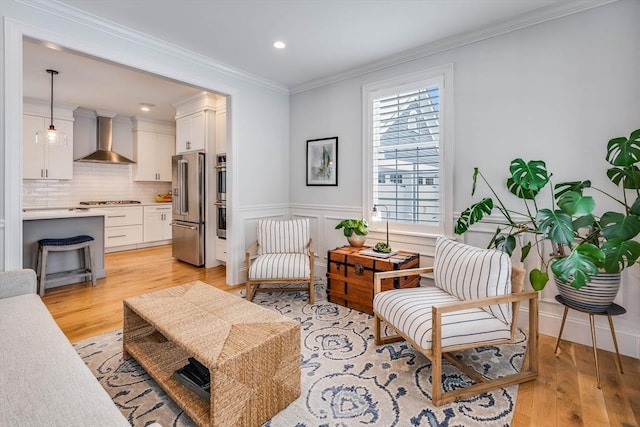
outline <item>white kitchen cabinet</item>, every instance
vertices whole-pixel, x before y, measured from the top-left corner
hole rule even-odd
[[[23,117],[23,179],[53,179],[68,180],[73,178],[73,120],[55,119],[54,122],[56,129],[65,133],[67,137],[67,145],[51,145],[41,142],[36,144],[36,133],[49,127],[51,119],[39,116],[26,114]]]
[[[143,240],[145,243],[164,240],[168,240],[172,238],[171,219],[172,207],[170,203],[166,205],[150,206],[144,206]]]
[[[108,207],[100,207],[100,209],[109,211],[105,216],[105,248],[114,248],[112,247],[135,245],[143,242],[143,206],[110,206]]]
[[[216,237],[216,259],[223,262],[227,263],[227,243],[226,239],[223,239],[219,237]]]
[[[191,151],[204,150],[206,146],[207,124],[207,114],[214,114],[211,111],[205,110],[179,118],[176,122],[176,153],[182,153]]]
[[[216,154],[225,154],[227,151],[226,145],[227,141],[227,134],[226,130],[227,126],[226,120],[227,120],[226,112],[226,108],[219,108],[216,112],[216,116],[215,120],[216,124],[215,129],[215,148]]]
[[[133,145],[134,159],[136,162],[134,165],[134,181],[154,181],[171,182],[171,158],[175,152],[175,139],[173,135],[139,130],[134,132]]]

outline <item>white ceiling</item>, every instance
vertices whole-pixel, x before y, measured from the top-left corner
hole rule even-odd
[[[242,72],[263,78],[285,88],[299,88],[308,83],[369,66],[407,52],[415,52],[446,40],[514,22],[525,22],[526,16],[562,14],[569,4],[578,7],[606,2],[598,0],[251,0],[99,0],[60,0],[59,7],[76,9],[112,22],[210,58]],[[170,104],[184,97],[202,91],[147,74],[72,53],[53,50],[26,41],[24,55],[24,95],[48,100],[50,77],[44,69],[53,68],[61,72],[54,80],[54,101],[74,104],[93,109],[104,109],[128,115],[140,115],[138,103],[145,102],[157,104],[149,118],[171,120],[175,113]],[[274,40],[282,40],[288,45],[283,51],[271,47]]]

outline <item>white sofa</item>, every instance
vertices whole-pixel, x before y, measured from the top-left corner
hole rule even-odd
[[[129,426],[130,424],[117,408],[59,328],[36,292],[36,274],[31,270],[0,272],[0,426],[90,427],[95,426],[106,427]]]

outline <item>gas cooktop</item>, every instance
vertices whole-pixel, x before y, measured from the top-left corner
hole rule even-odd
[[[110,205],[129,204],[138,204],[142,203],[140,201],[132,200],[117,200],[113,201],[83,201],[79,203],[82,205]]]

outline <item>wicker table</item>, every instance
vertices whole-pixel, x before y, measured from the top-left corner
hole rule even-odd
[[[263,424],[300,395],[300,328],[299,323],[270,310],[196,280],[192,283],[124,299],[123,353],[125,357],[133,356],[140,364],[167,393],[199,426],[254,426]],[[206,401],[171,377],[174,372],[185,365],[191,355],[209,368],[211,379],[211,399]]]

